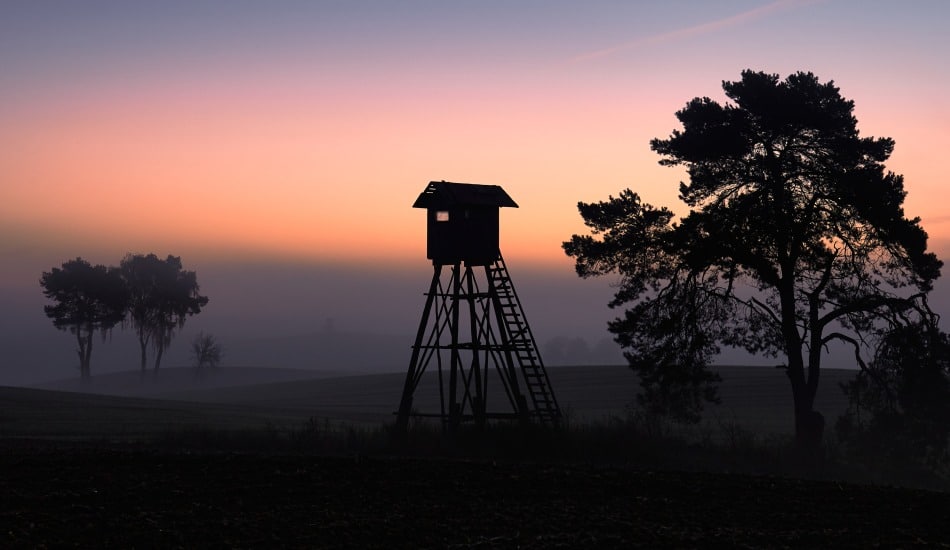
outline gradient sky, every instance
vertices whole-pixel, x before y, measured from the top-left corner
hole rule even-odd
[[[246,262],[358,266],[383,273],[394,266],[425,266],[423,213],[409,207],[429,180],[501,184],[522,208],[502,211],[502,249],[509,264],[571,272],[559,244],[584,228],[576,211],[577,200],[598,201],[629,186],[651,202],[684,214],[675,194],[682,172],[658,166],[648,142],[677,128],[674,112],[696,95],[722,99],[721,80],[736,80],[746,67],[782,75],[805,69],[834,82],[854,101],[861,134],[894,137],[897,149],[887,167],[906,176],[907,215],[922,217],[934,250],[945,259],[950,251],[950,227],[941,159],[950,149],[950,32],[950,3],[944,1],[788,0],[626,2],[506,1],[169,1],[163,2],[10,0],[0,7],[0,286],[37,292],[38,273],[77,255],[113,265],[129,251],[181,255],[187,267]]]

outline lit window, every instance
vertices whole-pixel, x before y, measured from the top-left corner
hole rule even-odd
[[[436,221],[439,222],[445,222],[449,221],[449,212],[447,211],[437,211],[436,214]]]

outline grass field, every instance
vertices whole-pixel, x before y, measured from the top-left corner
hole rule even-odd
[[[229,429],[292,425],[314,418],[369,427],[392,421],[400,397],[405,374],[398,373],[345,376],[332,373],[222,367],[200,379],[189,369],[169,369],[156,379],[133,372],[101,376],[84,385],[75,380],[46,385],[61,391],[0,387],[0,435],[9,436],[122,438],[142,436],[187,428]],[[790,434],[793,427],[791,393],[784,373],[768,367],[720,367],[722,405],[707,408],[705,421],[710,427],[739,426],[759,435]],[[572,423],[583,424],[625,417],[637,391],[637,380],[633,372],[622,366],[549,367],[550,380],[563,411]],[[848,405],[837,384],[853,376],[854,371],[828,370],[823,373],[822,387],[815,406],[832,422]],[[415,393],[415,405],[419,410],[438,411],[437,379],[429,372]]]
[[[723,405],[712,408],[692,439],[645,434],[626,414],[636,389],[636,378],[623,366],[551,368],[550,378],[569,421],[565,430],[502,425],[445,436],[436,428],[416,425],[402,444],[394,444],[387,427],[400,396],[403,373],[350,376],[290,373],[219,370],[199,380],[188,370],[163,372],[159,382],[130,373],[99,377],[90,384],[60,383],[58,389],[0,388],[0,547],[128,547],[515,548],[872,547],[947,546],[950,542],[950,492],[891,488],[850,464],[799,456],[790,450],[791,400],[784,374],[768,368],[721,367]],[[818,405],[831,422],[847,405],[836,385],[854,373],[826,370]],[[431,377],[417,391],[417,404],[427,408],[437,402]],[[725,443],[694,437],[704,432],[725,435]],[[928,478],[909,480],[907,486],[935,488]]]

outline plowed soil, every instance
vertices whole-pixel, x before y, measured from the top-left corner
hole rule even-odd
[[[874,486],[735,475],[646,471],[603,466],[393,458],[282,456],[262,454],[191,454],[136,450],[77,448],[4,448],[0,462],[0,548],[76,547],[99,548],[281,548],[484,548],[781,547],[840,548],[950,546],[950,494]]]

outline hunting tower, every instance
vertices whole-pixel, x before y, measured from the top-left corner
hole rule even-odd
[[[468,420],[482,425],[489,419],[515,419],[557,424],[561,415],[537,346],[532,335],[499,248],[499,208],[518,206],[500,186],[441,182],[430,182],[412,206],[427,209],[427,257],[432,261],[434,269],[414,344],[398,412],[397,427],[405,431],[412,416],[440,418],[445,429],[452,430]],[[414,406],[414,396],[425,372],[431,365],[437,370],[438,411],[432,398],[426,404],[434,410],[418,411]],[[489,393],[497,394],[500,398],[489,401]]]

